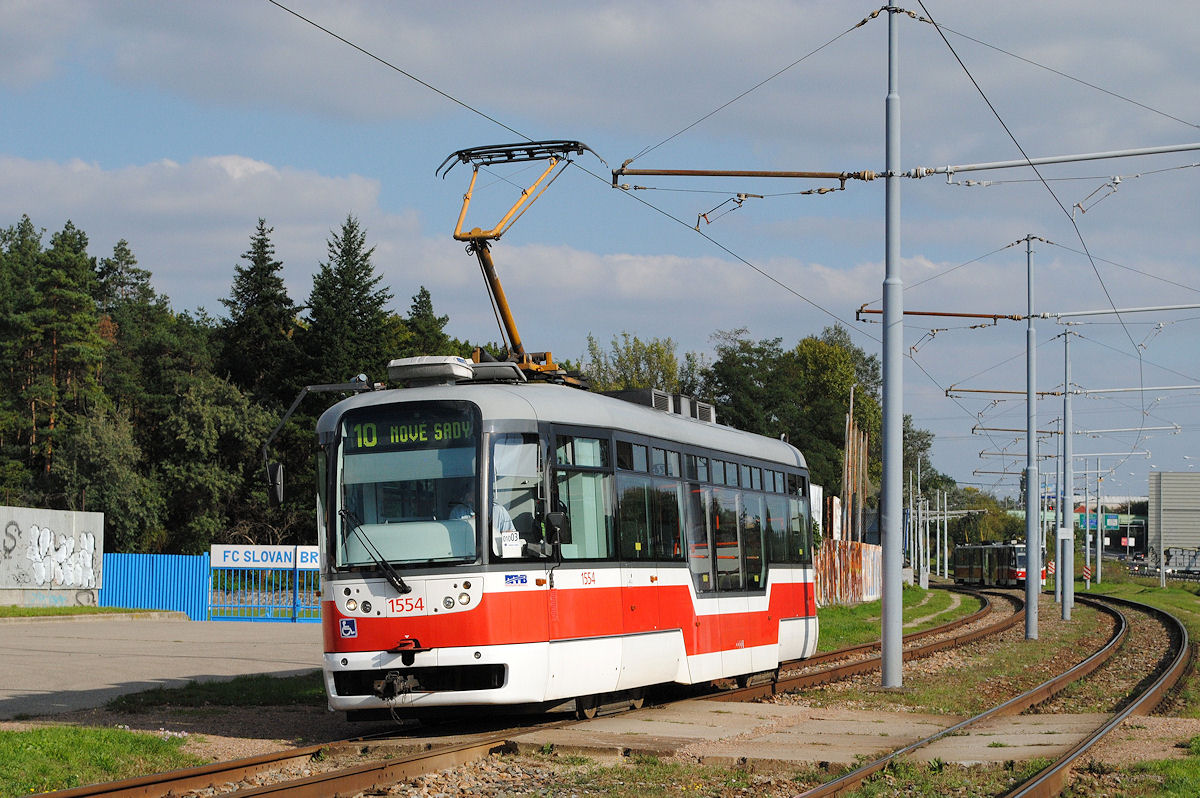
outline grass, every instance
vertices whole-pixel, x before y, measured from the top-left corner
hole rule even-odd
[[[0,797],[64,789],[197,765],[204,761],[181,750],[185,740],[177,735],[161,735],[116,729],[68,726],[45,726],[26,731],[0,731]],[[223,682],[191,682],[180,688],[158,688],[145,692],[118,697],[106,705],[112,711],[137,712],[163,707],[207,708],[257,706],[324,705],[326,699],[320,670],[294,677],[275,677],[263,675],[240,676]]]
[[[0,618],[31,617],[42,617],[88,615],[140,612],[155,612],[155,610],[140,610],[111,607],[76,606],[24,607],[5,605],[0,605]]]
[[[276,677],[265,675],[251,675],[239,676],[227,681],[190,682],[179,688],[156,688],[148,691],[121,696],[110,701],[106,706],[113,711],[138,712],[160,707],[194,707],[292,706],[297,705],[324,706],[326,699],[321,671],[316,670],[310,673],[289,677]]]
[[[822,652],[879,640],[880,634],[881,602],[877,600],[849,607],[835,606],[821,608],[818,612],[820,627],[818,651]],[[918,626],[904,629],[906,633],[942,624],[976,612],[980,606],[974,599],[964,596],[958,607],[952,611],[947,611],[954,599],[950,591],[938,590],[925,591],[918,587],[905,585],[902,594],[904,622],[938,613],[943,613]]]
[[[816,705],[850,705],[875,708],[886,711],[902,707],[909,710],[949,714],[973,714],[1040,683],[1063,666],[1065,661],[1077,661],[1079,651],[1089,650],[1094,646],[1088,639],[1103,635],[1098,630],[1099,612],[1088,607],[1077,604],[1071,623],[1064,623],[1054,618],[1055,607],[1043,605],[1040,620],[1044,634],[1032,645],[1018,644],[1012,645],[986,640],[971,644],[955,665],[934,669],[910,668],[905,678],[903,692],[879,691],[870,686],[853,682],[801,691],[805,699]]]
[[[181,751],[184,739],[113,729],[101,729],[54,725],[23,732],[0,731],[0,795],[12,796],[72,788],[88,784],[115,780],[137,775],[194,766],[201,763],[201,759]]]
[[[1133,798],[1190,798],[1200,795],[1200,737],[1190,739],[1189,756],[1183,759],[1159,760],[1138,763],[1119,768],[1095,767],[1085,767],[1072,784],[1061,794],[1069,798],[1084,798],[1101,792]]]

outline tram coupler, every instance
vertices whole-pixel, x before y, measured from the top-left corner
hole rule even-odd
[[[373,690],[376,695],[385,700],[393,699],[402,694],[410,692],[418,688],[419,683],[416,677],[411,674],[401,675],[399,671],[389,671],[383,679],[373,681]]]

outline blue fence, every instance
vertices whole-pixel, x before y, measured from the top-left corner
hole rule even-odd
[[[320,591],[319,572],[299,569],[213,569],[210,599],[210,620],[301,622],[320,620]]]
[[[291,568],[212,568],[209,555],[163,555],[104,553],[103,558],[102,587],[98,592],[99,606],[182,611],[192,620],[270,621],[278,622],[318,622],[320,618],[320,584],[318,571]]]
[[[209,586],[211,582],[209,555],[160,555],[113,553],[104,553],[102,565],[102,587],[98,592],[99,606],[182,611],[192,620],[207,620],[209,616]]]

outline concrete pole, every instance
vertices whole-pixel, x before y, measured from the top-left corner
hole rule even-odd
[[[1040,580],[1028,578],[1029,574],[1040,574],[1040,479],[1038,465],[1036,371],[1036,333],[1034,323],[1034,280],[1031,253],[1031,236],[1026,236],[1027,269],[1027,293],[1028,315],[1026,342],[1027,352],[1027,460],[1025,474],[1026,539],[1027,559],[1025,634],[1026,640],[1036,640],[1038,636],[1038,599],[1040,591]]]
[[[885,187],[885,279],[883,285],[883,407],[882,568],[881,683],[884,688],[902,687],[902,620],[901,551],[903,420],[903,282],[900,275],[900,114],[898,48],[899,24],[895,15],[901,9],[888,7],[888,92],[885,103],[886,128]]]
[[[1064,462],[1065,513],[1064,534],[1059,542],[1060,564],[1058,571],[1062,584],[1061,618],[1066,621],[1070,620],[1073,601],[1073,577],[1074,523],[1075,517],[1073,505],[1073,428],[1071,406],[1071,394],[1069,344],[1070,330],[1064,333]]]

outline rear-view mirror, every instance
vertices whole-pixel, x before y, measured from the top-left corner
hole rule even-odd
[[[284,496],[284,471],[283,464],[278,462],[269,462],[267,465],[267,480],[268,498],[272,506],[278,506],[283,502]]]
[[[572,544],[572,538],[570,520],[566,513],[559,511],[547,513],[545,520],[547,542],[551,543]]]

